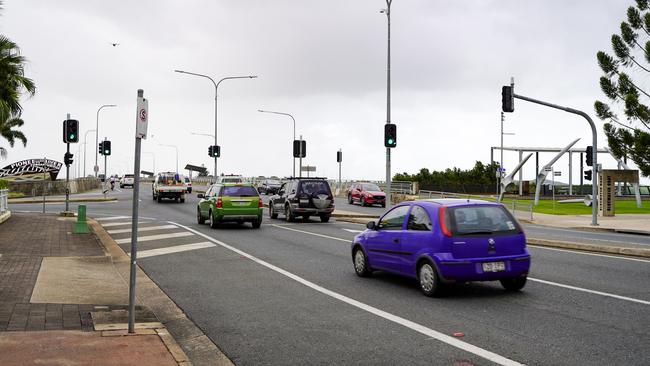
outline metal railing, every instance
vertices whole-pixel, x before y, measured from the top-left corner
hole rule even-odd
[[[8,193],[9,193],[8,189],[4,189],[0,190],[0,215],[8,210]]]
[[[421,198],[442,198],[440,199],[449,198],[453,198],[468,199],[472,197],[468,194],[462,194],[450,192],[435,191],[425,190],[420,190],[418,193],[418,197]]]
[[[534,220],[533,213],[533,209],[534,205],[531,203],[522,203],[515,200],[509,203],[503,203],[511,212],[515,218],[520,219],[532,221]]]

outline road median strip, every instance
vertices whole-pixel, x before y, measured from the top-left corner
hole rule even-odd
[[[605,245],[600,244],[582,243],[566,241],[551,240],[547,239],[527,238],[527,244],[548,247],[594,252],[632,256],[650,258],[650,249],[625,247]]]

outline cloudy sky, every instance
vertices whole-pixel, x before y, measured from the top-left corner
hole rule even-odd
[[[100,112],[99,135],[113,141],[113,154],[109,159],[109,174],[127,172],[133,165],[136,89],[143,88],[149,101],[150,136],[143,145],[143,169],[151,170],[155,153],[157,170],[175,170],[175,150],[158,144],[178,145],[180,167],[188,163],[213,167],[206,151],[211,139],[190,133],[214,133],[214,86],[206,79],[173,73],[176,68],[210,75],[217,80],[225,76],[258,75],[258,79],[226,80],[219,87],[218,139],[222,149],[219,171],[250,176],[291,174],[291,118],[257,112],[258,108],[292,113],[297,122],[297,131],[308,142],[306,164],[315,165],[319,176],[337,177],[336,150],[344,150],[343,179],[384,179],[383,127],[386,117],[386,17],[378,11],[386,4],[381,0],[266,0],[107,1],[93,0],[6,0],[0,19],[0,32],[18,43],[29,62],[25,73],[36,81],[37,96],[23,101],[27,147],[15,146],[1,165],[26,158],[45,157],[61,160],[66,147],[61,141],[61,124],[67,113],[80,121],[82,133],[95,128],[97,108],[105,103],[119,105]],[[593,115],[593,100],[603,98],[598,86],[599,70],[594,56],[598,50],[610,51],[610,35],[617,31],[631,1],[555,0],[394,0],[392,7],[392,120],[398,125],[398,146],[393,151],[393,172],[417,172],[420,168],[439,169],[455,166],[469,169],[477,159],[489,163],[491,146],[499,145],[500,89],[514,75],[517,93],[584,110]],[[590,145],[591,133],[586,121],[576,116],[516,100],[516,112],[507,115],[506,130],[517,135],[505,137],[505,146],[561,147],[580,137],[577,147]],[[94,161],[94,135],[89,133],[87,172],[91,172]],[[516,166],[517,153],[506,153],[504,164],[507,170]],[[534,157],[524,169],[525,177],[534,179]],[[566,178],[569,158],[564,158],[556,164]],[[616,168],[613,158],[603,158],[605,168]],[[601,121],[597,121],[600,141],[604,142]],[[553,157],[549,154],[541,154],[540,165]],[[575,156],[575,177],[577,181],[579,161]]]

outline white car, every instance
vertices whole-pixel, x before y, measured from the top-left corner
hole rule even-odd
[[[184,185],[188,193],[191,193],[192,191],[192,183],[189,177],[183,176],[183,179]]]
[[[236,175],[226,175],[222,176],[217,177],[217,183],[244,183],[244,180],[242,176]]]
[[[120,188],[124,188],[126,186],[130,186],[132,189],[134,185],[134,175],[132,174],[125,174],[120,180],[119,182]]]

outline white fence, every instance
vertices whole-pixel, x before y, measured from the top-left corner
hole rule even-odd
[[[8,192],[10,192],[6,189],[2,189],[1,191],[0,189],[0,214],[1,214],[8,210]]]

